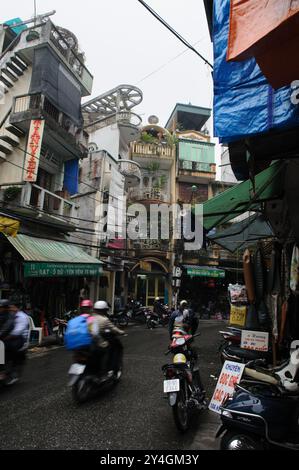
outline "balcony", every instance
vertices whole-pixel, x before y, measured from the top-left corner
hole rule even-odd
[[[148,239],[146,240],[139,240],[131,242],[132,248],[133,249],[138,252],[146,252],[147,255],[155,253],[155,254],[159,253],[161,254],[162,253],[167,254],[167,253],[170,249],[170,241],[168,240],[156,240]]]
[[[120,160],[118,166],[119,164],[119,171],[125,178],[126,187],[128,188],[132,188],[140,185],[141,178],[141,174],[140,167],[137,163],[130,160]]]
[[[184,160],[179,160],[178,177],[181,182],[192,182],[197,183],[199,178],[203,180],[215,180],[216,176],[216,164],[212,163],[200,162],[195,162]]]
[[[159,162],[160,168],[169,170],[175,162],[176,153],[175,146],[170,146],[166,143],[162,142],[158,144],[154,143],[133,142],[131,145],[131,158],[142,166],[147,165],[154,163]]]
[[[66,139],[70,145],[78,146],[82,151],[82,153],[86,153],[88,148],[88,141],[89,137],[87,133],[80,128],[65,114],[57,108],[42,94],[28,94],[15,97],[14,99],[12,111],[10,118],[10,124],[17,124],[23,131],[28,131],[32,119],[46,119],[46,121],[55,132],[60,135],[63,141]]]
[[[42,45],[47,44],[52,48],[76,79],[79,83],[82,91],[82,95],[86,96],[91,94],[93,82],[93,77],[82,61],[82,57],[75,53],[71,47],[51,21],[49,19],[48,21],[22,31],[5,53],[0,61],[0,69],[2,69],[10,55],[17,53],[27,62],[32,63],[34,54],[34,49]],[[28,37],[29,33],[34,31],[34,32],[38,33],[29,40]]]
[[[77,204],[61,196],[62,192],[53,193],[35,184],[27,183],[23,189],[22,196],[23,206],[26,208],[35,208],[42,214],[44,213],[49,214],[65,221],[70,224],[75,225],[80,225],[77,219],[79,208]]]
[[[117,112],[90,122],[91,119],[94,119],[89,115],[92,113],[85,113],[85,127],[90,133],[113,125],[118,125],[120,132],[121,138],[126,146],[127,145],[139,138],[140,132],[140,126],[142,122],[141,117],[137,114],[130,111],[124,111],[122,112]],[[84,114],[84,106],[83,108],[83,116]]]
[[[149,188],[147,189],[140,190],[136,189],[132,189],[130,192],[129,190],[128,199],[131,202],[147,203],[145,202],[152,203],[169,203],[170,199],[169,195],[158,188]]]

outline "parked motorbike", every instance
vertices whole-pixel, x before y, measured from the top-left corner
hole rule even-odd
[[[98,395],[100,391],[119,382],[121,378],[123,369],[123,354],[121,351],[117,358],[117,368],[113,371],[106,371],[103,373],[96,367],[90,348],[83,348],[74,352],[74,362],[69,370],[70,379],[69,384],[72,390],[73,399],[80,404],[84,403],[89,399]],[[102,336],[113,344],[115,339],[110,330],[105,330]]]
[[[62,319],[60,318],[55,318],[54,321],[53,332],[56,336],[56,340],[59,345],[63,345],[64,343],[64,337],[67,326],[68,321],[75,317],[77,313],[77,311],[69,311],[64,314]]]
[[[146,325],[148,329],[153,329],[159,326],[165,327],[168,325],[169,319],[169,315],[166,311],[159,316],[159,315],[155,313],[150,310],[148,310],[145,315],[146,315]]]
[[[149,311],[150,310],[146,307],[142,306],[140,302],[136,301],[131,301],[126,311],[126,314],[130,320],[135,321],[142,323],[146,323],[146,315]]]
[[[116,311],[115,310],[114,314],[109,316],[110,321],[111,321],[118,327],[123,328],[128,326],[129,321],[129,317],[128,317],[125,309],[120,309],[122,310]]]
[[[217,433],[217,437],[222,435],[221,450],[251,450],[280,449],[299,450],[299,424],[298,420],[299,412],[299,349],[293,351],[288,361],[276,368],[270,368],[260,367],[261,361],[254,361],[245,367],[245,379],[236,387],[234,395],[226,400],[221,409],[222,426]]]
[[[174,331],[173,340],[166,354],[173,354],[173,360],[171,364],[164,365],[162,369],[165,377],[164,384],[164,392],[168,397],[169,404],[172,408],[174,420],[177,427],[181,432],[186,432],[190,427],[192,412],[206,408],[205,392],[201,381],[197,357],[191,346],[192,341],[201,334],[193,336],[187,335],[182,331],[179,335]]]

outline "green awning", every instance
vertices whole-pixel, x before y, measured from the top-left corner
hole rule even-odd
[[[14,237],[6,237],[9,241],[24,259],[24,277],[82,277],[99,276],[102,272],[102,262],[89,255],[81,248],[73,244],[37,238],[21,234]]]
[[[235,218],[248,210],[255,210],[261,202],[281,197],[284,190],[283,177],[285,169],[285,162],[276,162],[255,177],[255,193],[251,180],[248,180],[233,187],[227,190],[213,198],[207,201],[203,204],[204,228],[208,231]]]
[[[259,240],[273,237],[273,233],[271,228],[262,215],[256,215],[247,218],[240,222],[233,224],[228,228],[212,235],[208,235],[207,238],[219,245],[223,248],[233,253],[238,250],[247,248],[246,247],[255,243]]]
[[[191,277],[199,277],[214,278],[218,278],[222,279],[225,278],[225,271],[217,268],[210,267],[190,265],[184,265],[183,267],[186,271],[187,275]]]

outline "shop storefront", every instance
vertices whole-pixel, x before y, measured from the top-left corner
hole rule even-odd
[[[192,308],[200,317],[205,319],[210,318],[214,318],[226,316],[228,308],[227,301],[227,287],[230,276],[225,270],[207,266],[185,265],[184,264],[182,272],[180,292],[180,298],[188,300],[190,303]]]
[[[88,285],[92,279],[98,279],[102,272],[102,262],[90,256],[79,247],[72,244],[37,238],[21,234],[14,236],[0,234],[0,298],[10,298],[22,303],[25,310],[32,315],[37,325],[40,324],[42,318],[48,320],[62,316],[65,312],[78,309],[82,292],[88,290]]]
[[[156,298],[159,297],[163,303],[168,304],[171,300],[172,296],[170,280],[170,276],[167,267],[162,261],[150,259],[152,260],[145,260],[139,263],[133,269],[129,274],[129,297],[138,300],[144,305],[149,307],[153,306]]]

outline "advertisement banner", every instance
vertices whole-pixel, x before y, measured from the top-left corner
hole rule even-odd
[[[237,362],[226,361],[221,372],[215,391],[209,406],[210,410],[216,413],[221,414],[220,408],[224,402],[228,397],[233,395],[236,383],[237,385],[240,381],[244,372],[245,364],[235,363]]]
[[[28,140],[25,163],[24,177],[24,181],[33,183],[36,182],[39,165],[39,161],[43,137],[45,121],[43,120],[32,120],[31,123]]]
[[[241,348],[249,350],[252,350],[264,352],[268,352],[269,348],[269,333],[265,332],[260,332],[254,331],[244,330],[242,331],[241,340]]]
[[[237,325],[242,327],[245,326],[246,319],[247,307],[246,306],[240,307],[234,306],[236,305],[231,305],[230,320],[230,324],[233,325]]]

